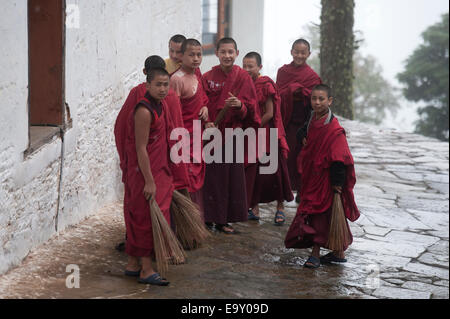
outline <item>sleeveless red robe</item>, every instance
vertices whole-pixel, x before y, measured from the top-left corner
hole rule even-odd
[[[135,137],[134,112],[130,112],[127,122],[127,136],[125,142],[125,152],[127,160],[127,166],[125,178],[125,186],[129,195],[127,209],[125,212],[125,220],[127,236],[125,252],[130,256],[141,257],[145,257],[150,256],[153,252],[153,239],[152,226],[149,207],[149,202],[144,198],[143,191],[145,181],[139,167],[136,149]],[[148,93],[135,106],[143,105],[152,113],[153,121],[150,129],[147,148],[151,171],[156,185],[156,194],[155,199],[168,223],[170,224],[170,206],[174,189],[173,183],[173,179],[169,165],[169,151],[168,143],[167,126],[170,121],[168,107],[165,100],[158,106]]]

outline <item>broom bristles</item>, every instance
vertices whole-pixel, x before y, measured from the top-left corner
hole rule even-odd
[[[184,262],[186,255],[181,245],[177,239],[170,226],[167,222],[164,216],[155,200],[150,200],[150,211],[152,223],[155,256],[157,265],[158,272],[163,276],[167,273],[169,261],[175,264],[180,264]]]
[[[335,192],[333,200],[331,218],[329,236],[327,245],[330,250],[339,251],[343,251],[349,240],[349,232],[340,194]]]
[[[191,200],[191,199],[174,190],[171,207],[173,222],[175,224],[176,234],[182,245],[187,249],[192,249],[196,248],[206,240],[210,235],[209,231],[206,228],[197,205]]]

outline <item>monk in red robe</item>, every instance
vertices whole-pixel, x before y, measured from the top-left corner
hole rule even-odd
[[[290,150],[288,161],[288,166],[292,190],[300,191],[300,177],[296,168],[296,159],[302,146],[296,143],[296,131],[303,126],[309,117],[311,110],[310,100],[312,87],[321,83],[321,79],[306,62],[311,53],[310,48],[310,44],[305,39],[297,39],[292,46],[291,54],[294,60],[289,64],[285,65],[278,70],[276,83],[280,91],[281,101],[281,112],[286,133],[288,145]]]
[[[259,211],[258,204],[277,201],[277,210],[274,221],[275,225],[282,226],[285,220],[284,207],[283,200],[291,201],[294,199],[292,193],[287,166],[287,161],[289,150],[287,143],[283,124],[281,116],[280,106],[281,102],[276,85],[269,77],[259,75],[262,68],[262,57],[256,52],[250,52],[245,57],[243,61],[243,67],[253,79],[255,85],[261,118],[261,127],[266,129],[265,144],[267,154],[274,152],[278,154],[278,167],[275,174],[262,174],[258,168],[264,164],[257,162],[257,169],[254,176],[248,176],[246,173],[247,181],[247,185],[254,185],[251,187],[247,186],[247,191],[252,192],[249,203],[250,204],[249,217],[250,220],[259,220]],[[278,143],[277,148],[270,144],[269,136],[271,128],[276,128],[278,132]]]
[[[181,67],[171,77],[170,86],[180,98],[182,109],[182,114],[184,126],[190,133],[190,163],[187,165],[190,182],[189,192],[193,201],[200,207],[200,211],[203,213],[203,195],[202,190],[204,182],[205,172],[205,164],[202,157],[203,142],[201,138],[197,141],[198,145],[194,142],[194,138],[200,137],[203,132],[203,125],[199,126],[200,136],[194,136],[194,120],[201,120],[203,123],[208,120],[208,106],[207,108],[208,99],[203,88],[202,77],[199,69],[202,59],[202,47],[200,42],[195,39],[188,39],[183,42],[181,49],[182,54],[181,61]]]
[[[216,55],[221,63],[203,75],[204,85],[209,101],[208,106],[210,120],[215,121],[221,110],[227,108],[224,118],[218,126],[224,137],[225,128],[244,128],[252,127],[256,129],[260,126],[260,119],[257,108],[256,93],[253,82],[247,72],[234,64],[235,60],[239,53],[236,42],[231,38],[223,38],[217,43]],[[216,229],[227,234],[234,234],[235,230],[229,223],[246,221],[248,208],[245,183],[244,163],[237,163],[236,159],[231,163],[225,163],[225,145],[223,145],[223,153],[222,163],[214,163],[206,164],[206,170],[204,188],[204,199],[205,221],[208,227],[212,227],[213,223],[217,224]],[[236,146],[234,142],[234,155],[236,155]],[[244,156],[247,163],[247,152]],[[214,124],[210,123],[207,127]]]
[[[327,247],[331,216],[331,209],[335,192],[340,193],[346,218],[352,222],[358,219],[360,214],[354,200],[353,189],[356,181],[353,158],[347,143],[345,132],[331,112],[329,108],[332,102],[329,87],[323,84],[315,87],[312,92],[312,105],[313,111],[309,123],[300,131],[299,138],[304,145],[299,155],[298,162],[298,169],[301,174],[302,186],[300,193],[301,201],[294,219],[285,238],[285,244],[287,248],[306,248],[313,247],[311,255],[304,266],[311,268],[318,268],[321,263],[340,262],[346,262],[344,252],[352,242],[352,236],[347,221],[348,240],[341,249],[320,257],[320,247]]]
[[[150,215],[149,200],[155,200],[170,225],[170,206],[174,189],[173,179],[169,165],[169,146],[168,125],[170,129],[169,109],[164,100],[169,90],[169,75],[165,69],[156,68],[150,70],[147,76],[147,93],[136,105],[134,112],[130,113],[127,122],[125,146],[126,164],[125,187],[129,195],[127,209],[125,213],[125,221],[127,232],[126,246],[125,250],[128,256],[128,263],[124,274],[132,276],[139,276],[139,283],[159,285],[167,285],[168,281],[153,270],[151,257],[154,253],[154,248],[151,217]]]
[[[119,156],[119,161],[122,174],[122,181],[125,182],[127,166],[127,161],[125,149],[125,143],[127,135],[127,120],[129,116],[133,111],[138,102],[144,97],[147,92],[147,83],[143,82],[131,90],[116,119],[114,131],[116,146]],[[173,128],[180,127],[184,127],[183,123],[179,98],[174,91],[170,90],[168,96],[164,99],[169,108],[170,123]],[[173,176],[173,182],[176,190],[186,190],[190,187],[187,168],[184,163],[176,164],[170,161],[169,166]],[[161,57],[154,55],[146,59],[143,72],[145,76],[152,68],[165,68],[165,62]],[[126,187],[124,190],[124,214],[127,210],[128,200],[129,199]],[[120,243],[116,246],[119,251],[124,249],[124,243]],[[171,147],[178,141],[169,141],[169,146]]]

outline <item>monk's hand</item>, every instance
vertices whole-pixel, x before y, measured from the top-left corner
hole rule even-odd
[[[333,186],[333,190],[336,194],[337,193],[341,194],[342,192],[342,187],[340,186]]]
[[[156,193],[156,186],[154,182],[152,183],[146,183],[143,190],[143,194],[147,201],[148,201],[154,198]]]
[[[226,100],[225,101],[225,106],[231,107],[232,108],[236,108],[240,109],[242,106],[242,102],[230,92],[229,91],[229,95],[230,97]]]
[[[205,129],[212,128],[216,127],[215,126],[213,122],[208,122],[206,123],[205,124]]]
[[[199,119],[203,121],[207,121],[209,113],[208,115],[208,109],[205,105],[204,107],[202,107],[199,113]]]

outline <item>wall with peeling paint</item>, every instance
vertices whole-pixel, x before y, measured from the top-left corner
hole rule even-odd
[[[179,1],[175,0],[81,1],[66,1],[68,16],[66,23],[65,76],[65,100],[69,107],[73,125],[65,134],[63,139],[57,137],[25,158],[24,152],[28,147],[28,71],[27,0],[5,1],[0,14],[2,25],[0,32],[1,48],[0,79],[0,274],[19,264],[32,248],[44,242],[56,233],[55,225],[59,231],[80,221],[100,208],[122,197],[122,188],[113,133],[113,125],[118,112],[131,88],[145,80],[141,70],[146,57],[153,54],[168,56],[168,40],[174,33],[182,33],[197,38],[201,38],[201,0]]]

